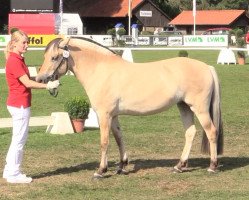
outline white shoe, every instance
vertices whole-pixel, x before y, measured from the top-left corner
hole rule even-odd
[[[13,177],[7,174],[8,173],[3,173],[3,178],[6,179],[9,177]],[[19,175],[25,176],[26,178],[26,174],[20,174],[22,173],[18,174]],[[17,175],[16,174],[16,176],[17,176]]]
[[[32,182],[32,178],[30,177],[28,177],[24,174],[19,174],[16,176],[11,176],[7,177],[7,182],[10,183],[30,183]]]

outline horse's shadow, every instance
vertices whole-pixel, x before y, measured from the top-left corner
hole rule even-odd
[[[138,160],[133,160],[129,162],[130,164],[134,165],[133,169],[127,172],[130,173],[136,173],[141,170],[151,169],[159,167],[166,168],[173,168],[173,166],[180,160],[176,159],[158,159],[160,160],[152,159],[136,159]],[[85,163],[73,166],[61,168],[59,168],[55,170],[42,173],[32,176],[32,178],[37,179],[64,174],[68,174],[81,171],[82,170],[96,170],[98,166],[99,162],[88,162],[90,163]],[[219,166],[220,164],[219,170],[222,171],[227,171],[237,169],[249,165],[249,157],[223,157],[219,159]],[[209,161],[211,161],[207,158],[191,158],[193,159],[189,159],[189,164],[190,170],[188,171],[192,171],[200,169],[207,169],[209,165]],[[116,162],[109,162],[109,167],[113,167],[116,166]],[[111,175],[107,176],[105,177],[107,178],[111,176]]]
[[[134,164],[134,166],[133,170],[128,173],[135,173],[139,171],[139,170],[152,169],[158,167],[166,168],[170,168],[173,169],[173,165],[174,166],[178,163],[179,159],[168,159],[154,160],[150,159],[148,160],[139,159],[132,161],[129,163]],[[219,160],[219,171],[227,171],[243,167],[249,165],[249,157],[221,157]],[[208,168],[210,163],[210,159],[208,158],[193,158],[188,160],[188,164],[189,170],[186,171],[194,171],[200,169],[206,169]]]

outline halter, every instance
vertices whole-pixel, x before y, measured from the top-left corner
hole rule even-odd
[[[58,48],[63,49],[63,52],[58,61],[58,63],[52,75],[48,77],[49,82],[50,81],[52,81],[56,80],[56,73],[60,67],[61,67],[63,62],[65,61],[66,63],[66,72],[67,72],[69,68],[68,65],[68,59],[70,55],[68,48],[68,44],[70,39],[70,37],[67,43],[64,47],[60,47],[58,44]],[[58,95],[58,90],[59,89],[55,88],[51,90],[49,90],[49,92],[50,94],[55,97]]]

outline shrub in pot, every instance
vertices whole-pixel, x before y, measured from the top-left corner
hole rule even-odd
[[[244,48],[245,46],[245,40],[243,36],[244,36],[244,34],[242,30],[240,29],[239,28],[236,32],[236,46],[239,48]],[[245,63],[245,52],[243,51],[237,51],[238,62],[240,65],[244,65]]]
[[[188,52],[185,50],[181,50],[178,52],[178,56],[181,57],[188,57]]]
[[[73,126],[75,130],[75,132],[82,132],[84,128],[84,123],[86,118],[87,120],[90,109],[90,106],[89,101],[82,97],[72,97],[71,99],[67,100],[64,106],[64,109],[67,113],[68,111],[69,116],[72,121]],[[79,129],[77,128],[78,124],[80,126]]]

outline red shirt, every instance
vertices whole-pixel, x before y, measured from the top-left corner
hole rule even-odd
[[[6,66],[6,78],[8,86],[9,92],[7,100],[7,104],[8,106],[19,107],[19,109],[22,105],[24,108],[32,106],[31,105],[31,89],[25,87],[25,85],[18,78],[26,74],[30,77],[29,71],[24,61],[24,58],[16,53],[10,52],[9,58],[7,59]]]

